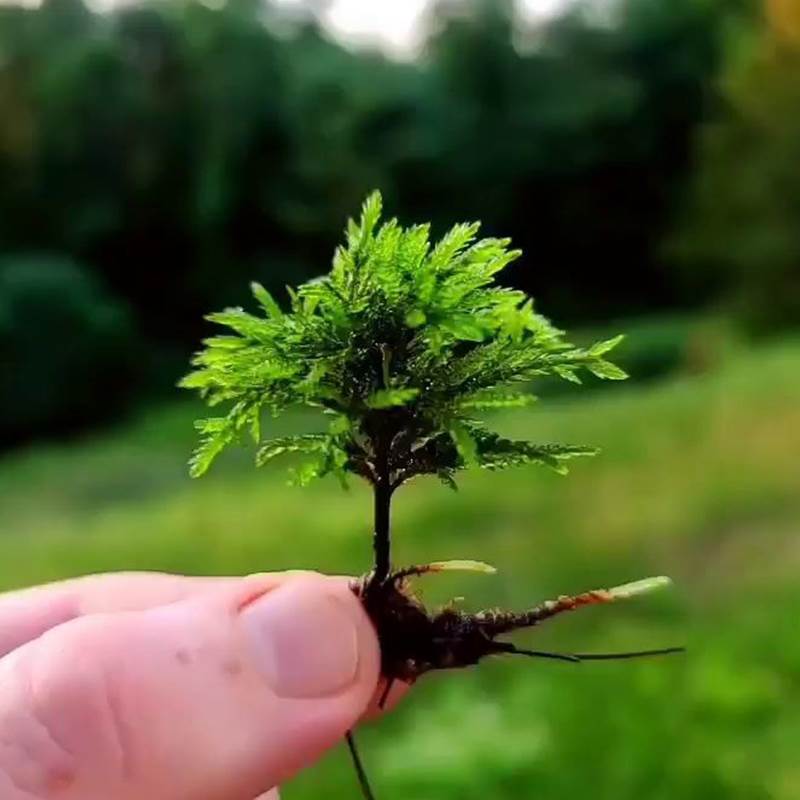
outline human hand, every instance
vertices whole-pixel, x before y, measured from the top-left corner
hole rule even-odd
[[[272,789],[341,740],[366,711],[379,680],[379,651],[374,629],[345,580],[308,573],[287,573],[235,578],[189,578],[157,574],[102,574],[0,596],[0,799],[9,800],[248,800]]]

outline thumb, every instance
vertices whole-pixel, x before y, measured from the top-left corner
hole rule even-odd
[[[0,797],[5,799],[132,800],[148,796],[168,800],[249,800],[280,783],[339,741],[361,716],[377,685],[379,657],[375,633],[361,606],[344,581],[306,574],[266,588],[254,578],[167,606],[144,611],[91,616],[65,623],[0,660]]]

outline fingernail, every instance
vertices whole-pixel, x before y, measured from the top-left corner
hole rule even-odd
[[[239,615],[257,667],[276,694],[286,698],[320,698],[338,694],[354,682],[358,667],[358,639],[356,621],[348,607],[320,580],[296,579],[266,594],[246,607]]]

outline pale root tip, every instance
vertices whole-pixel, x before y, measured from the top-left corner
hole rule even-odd
[[[615,599],[628,599],[640,595],[648,593],[668,587],[672,584],[672,580],[666,576],[658,576],[644,579],[615,587],[609,590],[609,594]]]
[[[450,560],[452,561],[435,562],[428,565],[429,569],[434,572],[451,571],[463,571],[487,574],[494,574],[497,572],[496,568],[486,563],[472,560]]]

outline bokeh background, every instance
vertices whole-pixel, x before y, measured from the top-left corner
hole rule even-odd
[[[370,505],[366,489],[324,483],[305,490],[287,488],[282,467],[252,470],[249,453],[232,453],[204,480],[191,483],[185,471],[198,406],[173,388],[199,338],[209,333],[203,313],[245,301],[252,278],[274,291],[324,272],[344,222],[371,188],[381,187],[389,210],[408,222],[482,219],[490,234],[511,235],[526,254],[505,279],[535,295],[539,309],[583,339],[628,332],[619,360],[634,376],[625,386],[542,387],[539,405],[494,419],[501,430],[528,438],[600,445],[604,453],[564,478],[532,470],[467,476],[458,495],[421,481],[395,500],[396,557],[402,562],[475,557],[498,565],[500,577],[443,577],[424,584],[431,601],[464,594],[471,605],[525,606],[546,597],[666,572],[678,581],[675,591],[624,606],[588,610],[527,636],[539,647],[593,650],[689,644],[685,658],[586,665],[498,661],[471,672],[426,680],[399,712],[362,732],[362,750],[382,799],[797,800],[800,784],[800,8],[794,0],[613,0],[504,2],[185,0],[139,3],[32,0],[0,6],[0,589],[97,570],[160,569],[194,573],[243,573],[296,566],[356,574],[369,567]],[[358,796],[343,750],[286,787],[287,799]],[[314,429],[314,417],[303,413],[274,424],[282,430]]]

